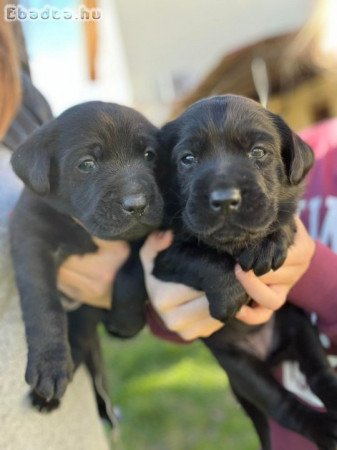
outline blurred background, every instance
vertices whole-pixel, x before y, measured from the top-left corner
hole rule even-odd
[[[100,8],[99,18],[91,21],[42,19],[22,22],[33,80],[48,100],[55,114],[76,103],[93,99],[118,102],[136,107],[157,125],[179,113],[191,103],[205,96],[227,93],[243,94],[258,100],[286,119],[293,128],[299,130],[312,123],[337,114],[336,52],[337,42],[337,1],[332,0],[90,0],[79,2],[72,0],[48,1],[54,7],[76,10],[80,6]],[[157,341],[145,330],[138,338],[128,342],[118,342],[103,336],[105,356],[108,365],[112,399],[122,410],[121,433],[112,447],[116,450],[216,450],[220,448],[247,450],[258,449],[258,443],[249,421],[243,414],[230,394],[226,377],[200,343],[183,346]],[[19,3],[26,8],[44,8],[47,4],[41,0],[26,0]]]
[[[269,78],[269,95],[284,91],[317,74],[331,62],[331,48],[337,44],[336,0],[285,0],[281,1],[259,0],[139,0],[59,0],[48,3],[58,8],[76,9],[80,5],[100,8],[100,18],[89,23],[79,20],[32,20],[22,22],[24,29],[34,81],[48,99],[55,113],[59,113],[70,105],[86,100],[98,98],[132,105],[140,109],[158,125],[172,113],[172,106],[178,109],[199,96],[235,91],[256,97],[256,89],[253,83],[251,64],[254,59],[261,63],[261,57],[266,62]],[[42,8],[47,4],[42,0],[24,0],[21,4],[26,7]],[[298,37],[296,32],[308,22],[303,36]],[[310,119],[304,119],[298,126],[305,126]],[[264,70],[257,64],[257,72]],[[289,67],[296,62],[296,68]]]

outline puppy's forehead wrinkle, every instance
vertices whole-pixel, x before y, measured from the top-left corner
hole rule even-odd
[[[225,128],[224,126],[227,119],[228,109],[225,104],[217,103],[219,104],[213,105],[209,104],[206,110],[206,128],[209,134],[209,138],[215,137],[225,132]]]
[[[59,134],[64,145],[71,147],[79,146],[79,142],[83,140],[83,145],[89,144],[99,143],[106,147],[114,145],[122,145],[125,147],[127,143],[133,143],[143,135],[153,136],[154,140],[157,130],[144,116],[130,108],[111,103],[97,102],[88,102],[69,109],[56,119],[56,126]]]
[[[187,110],[181,131],[181,137],[180,141],[188,136],[195,141],[202,140],[210,145],[219,149],[223,146],[233,144],[239,147],[241,146],[247,148],[259,141],[268,145],[279,146],[280,142],[280,137],[272,121],[263,108],[253,101],[239,98],[237,102],[237,96],[227,96],[231,98],[227,99],[224,97],[216,98],[203,101],[196,105],[199,110],[197,115],[193,109]]]

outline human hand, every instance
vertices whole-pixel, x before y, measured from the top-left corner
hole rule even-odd
[[[143,246],[140,252],[140,256],[143,266],[147,290],[151,302],[154,308],[168,329],[175,332],[186,340],[191,340],[202,337],[208,337],[223,326],[222,322],[216,320],[210,316],[208,300],[203,293],[181,284],[169,282],[164,282],[154,277],[152,273],[155,258],[157,253],[169,247],[172,242],[173,236],[171,232],[159,233],[157,232],[150,235]]]
[[[242,307],[235,317],[249,324],[260,324],[269,320],[273,313],[285,303],[288,294],[291,289],[299,280],[308,268],[315,251],[315,243],[308,233],[300,219],[296,218],[295,220],[297,228],[294,244],[289,248],[288,255],[285,262],[278,270],[269,272],[261,277],[257,277],[252,271],[245,272],[237,265],[235,269],[236,277],[248,294],[254,301],[251,306],[246,305]]]
[[[190,340],[202,337],[207,337],[222,327],[223,323],[210,317],[208,300],[202,293],[180,284],[163,282],[157,279],[152,275],[153,263],[155,256],[170,245],[172,241],[172,233],[165,233],[154,233],[149,237],[141,250],[140,254],[143,265],[148,293],[152,304],[168,329],[175,332],[185,339]],[[256,277],[252,271],[244,272],[237,265],[236,276],[247,292],[255,302],[252,306],[243,306],[237,314],[237,318],[249,324],[260,324],[269,320],[274,311],[281,307],[284,303],[290,290],[306,271],[314,254],[315,248],[315,243],[310,237],[300,219],[296,218],[297,231],[294,244],[289,250],[287,258],[282,267],[276,271],[271,271],[261,277]]]
[[[96,238],[93,239],[98,248],[97,252],[84,255],[84,256],[73,255],[66,259],[59,269],[57,280],[58,289],[70,298],[93,306],[107,309],[111,307],[112,285],[116,275],[119,269],[128,258],[130,250],[128,244],[123,241],[107,241]]]

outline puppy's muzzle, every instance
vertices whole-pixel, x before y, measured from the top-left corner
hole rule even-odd
[[[210,193],[210,198],[209,203],[211,208],[213,212],[221,214],[228,214],[239,210],[242,202],[241,193],[239,189],[235,188],[227,188],[225,189],[219,189],[215,190]]]

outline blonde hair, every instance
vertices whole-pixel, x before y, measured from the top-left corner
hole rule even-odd
[[[12,22],[5,21],[4,14],[5,0],[0,0],[0,139],[4,136],[18,108],[21,98],[20,65],[12,24]]]

